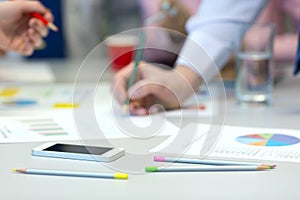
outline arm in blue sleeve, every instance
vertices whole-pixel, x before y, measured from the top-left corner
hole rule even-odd
[[[240,39],[249,24],[253,22],[264,7],[267,1],[268,0],[256,0],[252,1],[244,0],[203,0],[198,10],[197,14],[190,19],[187,24],[188,37],[177,60],[177,65],[183,65],[191,68],[200,76],[205,80],[209,80],[214,75],[218,73],[220,68],[226,63],[232,53],[232,50],[239,46]]]

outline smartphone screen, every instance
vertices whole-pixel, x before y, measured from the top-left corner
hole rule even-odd
[[[46,151],[62,152],[71,153],[88,154],[101,155],[113,149],[113,148],[100,147],[84,146],[77,145],[61,144],[56,144],[54,145],[49,147],[43,150]]]

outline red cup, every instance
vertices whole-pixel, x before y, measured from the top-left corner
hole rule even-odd
[[[135,49],[137,44],[137,38],[133,36],[110,36],[106,41],[107,53],[111,69],[115,72],[121,69],[130,63],[133,59],[135,53]]]

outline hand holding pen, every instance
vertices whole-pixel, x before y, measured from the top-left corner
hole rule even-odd
[[[42,44],[42,38],[48,36],[48,27],[44,25],[46,24],[40,20],[42,19],[38,19],[32,14],[37,13],[45,19],[49,23],[53,21],[53,16],[51,12],[43,5],[38,1],[11,1],[7,2],[0,2],[0,49],[7,51],[14,51],[23,55],[27,56],[32,54],[34,50]]]

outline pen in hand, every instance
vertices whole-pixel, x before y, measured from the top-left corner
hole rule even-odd
[[[45,25],[50,29],[56,32],[60,31],[59,30],[57,26],[51,22],[50,22],[41,15],[39,13],[33,12],[35,13],[31,13],[30,15],[35,18],[38,19]]]
[[[129,80],[127,90],[133,85],[135,81],[138,68],[138,66],[142,58],[142,54],[144,45],[145,43],[145,39],[146,37],[144,32],[143,31],[140,33],[140,37],[138,46],[135,57],[134,66],[134,67]],[[130,100],[130,97],[128,96],[125,101],[122,107],[122,116],[125,116],[128,112]]]
[[[58,28],[54,23],[50,22],[46,19],[40,14],[36,12],[32,12],[34,13],[30,13],[30,16],[40,20],[42,23],[50,29],[56,32],[60,31],[59,30]],[[13,1],[15,0],[11,0],[9,1]]]

